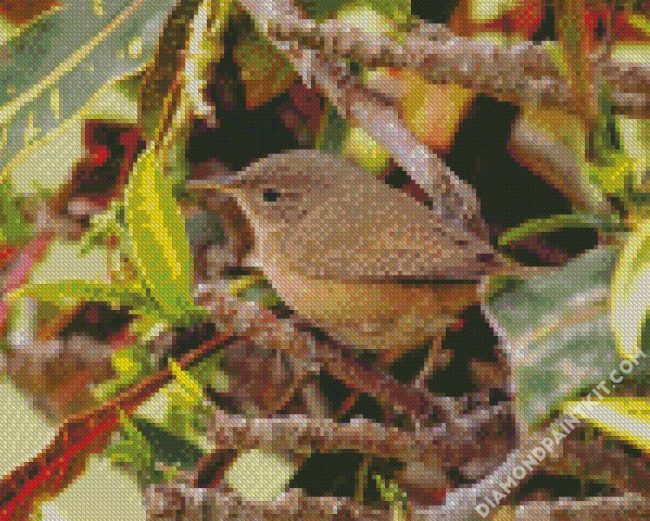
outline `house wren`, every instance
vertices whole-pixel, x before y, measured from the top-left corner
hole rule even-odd
[[[198,189],[215,189],[233,195],[253,229],[255,248],[263,272],[284,302],[298,314],[344,345],[363,349],[401,351],[422,345],[454,322],[460,312],[477,301],[477,283],[482,276],[500,269],[499,259],[489,244],[471,233],[445,224],[426,207],[404,193],[387,185],[350,162],[316,150],[295,150],[262,159],[235,175],[214,180],[190,181],[188,187]]]

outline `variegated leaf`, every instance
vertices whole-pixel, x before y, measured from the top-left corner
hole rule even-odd
[[[139,70],[157,46],[161,27],[176,0],[64,0],[60,7],[27,28],[16,38],[9,41],[3,48],[3,57],[0,63],[0,180],[21,161],[26,152],[56,138],[54,134],[68,119],[72,118],[101,87],[111,81]]]
[[[516,410],[521,425],[529,428],[544,420],[567,399],[576,397],[582,391],[588,391],[618,366],[608,311],[609,284],[616,253],[610,249],[596,249],[584,254],[557,271],[528,279],[513,277],[499,277],[491,281],[485,309],[491,323],[501,340],[510,357],[514,381]]]

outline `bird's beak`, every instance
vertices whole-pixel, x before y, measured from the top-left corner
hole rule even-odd
[[[224,193],[234,193],[238,192],[241,185],[241,181],[237,175],[233,175],[229,176],[222,176],[199,180],[191,180],[186,183],[187,190],[196,190],[198,191],[213,190]]]

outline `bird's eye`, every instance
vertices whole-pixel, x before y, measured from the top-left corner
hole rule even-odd
[[[281,195],[280,192],[277,191],[273,189],[269,188],[270,189],[265,189],[263,192],[263,200],[266,202],[275,202],[280,199]]]

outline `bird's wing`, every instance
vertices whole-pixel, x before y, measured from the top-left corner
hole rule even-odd
[[[325,203],[310,211],[287,237],[281,248],[294,269],[310,276],[360,281],[401,280],[476,280],[498,268],[500,264],[491,246],[470,232],[447,226],[436,218],[432,212],[408,196],[377,181],[377,183],[360,183],[354,187],[342,188],[334,205]]]

